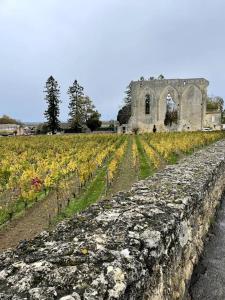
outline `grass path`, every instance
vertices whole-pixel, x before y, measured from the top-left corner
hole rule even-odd
[[[124,191],[129,190],[133,183],[138,180],[138,173],[134,166],[133,167],[132,154],[132,144],[134,137],[132,136],[128,136],[128,145],[124,156],[119,166],[115,179],[112,184],[109,188],[107,192],[107,196],[110,196],[120,191]]]
[[[34,206],[25,211],[23,215],[12,220],[4,227],[0,231],[0,251],[17,245],[20,240],[27,240],[31,239],[44,230],[49,228],[50,221],[54,218],[53,225],[60,220],[73,215],[77,212],[80,212],[93,203],[101,199],[109,198],[114,194],[120,191],[124,191],[129,190],[133,183],[139,179],[144,179],[150,176],[156,171],[153,167],[151,160],[145,151],[141,142],[142,136],[135,135],[129,136],[124,136],[121,141],[128,140],[127,148],[120,162],[115,178],[110,187],[106,188],[106,178],[108,165],[113,156],[109,157],[103,166],[97,170],[95,175],[87,184],[76,198],[72,198],[73,193],[63,198],[57,195],[55,191],[50,192],[48,196],[42,201],[35,203]],[[154,147],[149,142],[149,146],[153,149],[157,156],[161,161],[159,169],[162,169],[167,163],[176,163],[178,159],[184,155],[182,152],[182,156],[178,154],[170,159],[172,161],[166,161]],[[138,168],[135,168],[133,164],[132,149],[133,142],[135,142],[137,146],[138,156]],[[72,182],[74,188],[76,182]],[[75,190],[74,194],[78,194]]]
[[[73,199],[70,203],[59,215],[55,220],[56,222],[67,217],[70,217],[76,213],[81,211],[90,205],[101,199],[107,198],[120,191],[124,191],[129,190],[133,183],[138,180],[137,172],[134,168],[132,164],[132,157],[131,148],[133,137],[127,136],[128,143],[127,148],[123,157],[119,165],[115,179],[112,183],[110,187],[107,187],[106,177],[107,175],[107,168],[108,164],[98,171],[94,180],[89,183],[86,188],[84,192],[78,197]]]
[[[54,223],[67,217],[71,217],[74,213],[79,212],[83,210],[88,206],[95,202],[104,194],[106,185],[106,179],[107,165],[104,165],[103,167],[98,170],[96,175],[92,181],[90,182],[81,194],[81,195],[75,198],[71,199],[71,200],[69,204],[58,216],[54,221]]]
[[[0,251],[17,245],[20,240],[28,240],[33,238],[42,231],[54,226],[55,223],[67,217],[71,217],[75,213],[83,210],[88,206],[100,199],[107,198],[120,191],[127,191],[137,179],[138,181],[138,173],[135,169],[132,162],[132,144],[134,137],[132,136],[127,136],[128,142],[127,148],[123,157],[119,165],[115,179],[109,189],[106,192],[106,181],[107,167],[110,160],[105,163],[105,165],[97,170],[96,174],[83,190],[80,195],[75,198],[70,199],[69,203],[59,203],[59,198],[58,200],[56,194],[53,190],[44,200],[37,203],[25,212],[24,215],[19,218],[15,218],[0,231]],[[59,206],[62,207],[66,206],[59,214]],[[53,222],[51,226],[50,222],[53,217]]]
[[[78,194],[77,187],[77,181],[71,181],[72,187],[66,196],[63,197],[54,190],[49,193],[46,198],[41,201],[34,204],[33,206],[26,210],[17,217],[13,219],[0,228],[0,251],[17,245],[20,240],[28,240],[33,238],[42,231],[50,228],[58,221],[71,216],[76,212],[83,210],[88,206],[98,200],[101,196],[105,194],[107,165],[108,160],[104,165],[97,170],[95,175],[91,181],[84,187],[77,198],[73,198],[72,194]],[[119,146],[120,142],[116,145]]]
[[[139,135],[136,135],[135,138],[139,155],[139,177],[140,179],[144,179],[153,174],[153,169],[147,156],[141,144],[140,137]]]

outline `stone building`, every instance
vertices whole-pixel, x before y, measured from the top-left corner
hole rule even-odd
[[[23,126],[16,124],[0,124],[0,135],[22,135],[24,134],[24,130]]]
[[[220,110],[208,110],[210,111],[206,111],[205,122],[205,127],[209,127],[213,129],[214,130],[220,130],[222,125],[221,124],[221,114]]]
[[[131,116],[127,125],[120,126],[119,131],[128,132],[137,130],[140,132],[153,131],[154,124],[157,131],[192,131],[201,130],[205,127],[211,125],[210,118],[206,117],[207,89],[209,82],[203,78],[198,78],[194,79],[161,79],[133,81],[131,83]],[[220,124],[220,121],[217,117],[213,118],[214,123],[212,127],[217,129]]]

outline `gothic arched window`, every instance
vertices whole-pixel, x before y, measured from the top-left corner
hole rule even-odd
[[[172,126],[172,122],[173,123],[177,124],[178,118],[178,114],[176,102],[175,102],[170,93],[169,92],[166,98],[166,113],[164,122],[165,126]]]
[[[150,114],[150,95],[147,94],[145,100],[145,114]]]

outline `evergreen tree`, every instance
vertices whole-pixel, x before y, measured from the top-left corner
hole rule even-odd
[[[125,98],[124,99],[125,105],[130,105],[131,103],[131,82],[127,87],[125,93]]]
[[[50,76],[47,81],[46,83],[44,93],[45,91],[46,95],[45,99],[48,105],[48,107],[44,114],[47,120],[47,125],[49,130],[51,130],[52,134],[55,134],[56,132],[60,127],[60,122],[58,118],[59,116],[59,103],[61,102],[59,98],[60,92],[59,86],[57,81],[52,77],[54,76]]]
[[[84,114],[85,122],[87,122],[87,121],[94,112],[99,113],[96,110],[94,105],[93,104],[91,99],[89,98],[91,97],[86,96],[84,97],[83,98],[83,104]]]
[[[79,85],[78,81],[76,79],[71,87],[69,87],[68,92],[70,100],[69,105],[69,117],[70,117],[69,121],[71,129],[73,129],[77,132],[81,132],[83,124],[85,123],[85,112],[84,105],[85,107],[84,100],[83,87]]]

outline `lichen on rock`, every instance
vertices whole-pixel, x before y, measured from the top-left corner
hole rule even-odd
[[[211,218],[219,201],[225,185],[225,141],[220,141],[185,158],[178,164],[167,167],[150,178],[135,183],[130,191],[126,193],[120,193],[108,200],[102,201],[90,207],[85,211],[75,215],[69,220],[62,221],[52,232],[43,232],[31,241],[22,241],[15,250],[9,250],[0,254],[0,299],[11,299],[15,300],[30,299],[92,300],[121,299],[182,299],[187,283],[192,271],[193,265],[197,260],[202,248],[204,237],[208,229]]]

